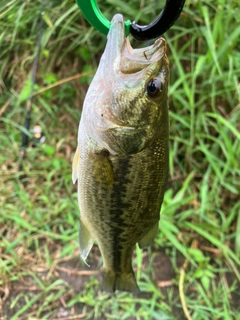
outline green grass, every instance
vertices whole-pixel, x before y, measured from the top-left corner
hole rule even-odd
[[[167,40],[171,74],[171,82],[169,90],[170,114],[170,163],[169,182],[162,209],[158,235],[153,246],[146,251],[136,249],[133,264],[141,291],[138,297],[122,292],[112,296],[101,291],[100,279],[101,257],[96,246],[89,257],[90,270],[80,262],[77,240],[79,215],[76,189],[71,180],[71,162],[76,146],[76,139],[82,104],[90,81],[97,67],[106,39],[86,23],[74,1],[47,1],[44,10],[40,1],[3,1],[0,10],[0,127],[1,133],[0,156],[0,319],[142,319],[240,320],[240,161],[240,8],[237,0],[203,1],[186,2],[183,15],[165,36]],[[43,10],[45,22],[32,110],[32,126],[39,124],[47,137],[45,143],[36,147],[30,144],[24,162],[24,180],[19,180],[19,152],[27,100],[30,90],[30,81],[39,25],[39,16]],[[123,1],[98,1],[101,8],[109,19],[117,12],[123,13],[126,19],[135,20],[144,24],[149,23],[159,10],[155,8],[153,0],[148,3],[133,0],[127,4]],[[143,10],[138,7],[144,3]]]

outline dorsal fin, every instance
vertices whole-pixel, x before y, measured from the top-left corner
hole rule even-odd
[[[80,151],[78,146],[77,148],[73,159],[72,168],[72,180],[74,185],[75,183],[78,178],[79,169],[80,155]]]

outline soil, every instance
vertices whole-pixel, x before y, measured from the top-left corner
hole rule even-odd
[[[57,312],[55,318],[49,318],[49,320],[55,320],[60,319],[69,320],[73,319],[75,320],[86,319],[85,314],[92,309],[83,303],[75,302],[71,308],[66,308],[66,302],[84,290],[85,285],[89,282],[89,278],[94,279],[98,279],[101,283],[101,267],[99,271],[99,260],[100,254],[96,245],[88,260],[90,267],[84,266],[78,255],[67,261],[60,262],[49,270],[37,273],[37,277],[43,279],[49,279],[49,273],[51,273],[50,279],[54,278],[54,282],[58,279],[63,280],[68,288],[56,304],[50,307]],[[184,320],[186,319],[180,305],[178,286],[174,280],[176,274],[169,258],[164,252],[154,251],[151,253],[154,257],[152,264],[152,279],[160,289],[163,296],[168,300],[168,291],[171,289],[173,299],[177,301],[176,306],[172,309],[176,320]],[[13,301],[19,293],[25,294],[30,292],[30,298],[36,297],[42,290],[32,275],[22,277],[22,281],[16,281],[12,282],[9,288],[0,290],[0,304],[1,302],[1,296],[4,301],[2,309],[2,318],[1,315],[1,304],[0,307],[0,320],[11,320],[15,313],[26,304],[24,297],[20,298],[14,307]],[[41,298],[36,300],[31,309],[26,310],[26,314],[20,316],[17,320],[38,319],[35,317],[31,317],[31,313],[35,314],[42,302],[42,295]],[[231,302],[233,308],[239,309],[240,293],[240,286],[231,296]],[[151,294],[142,292],[137,297],[141,299],[151,299]],[[226,277],[229,285],[231,285],[235,279],[234,275],[229,273]],[[177,267],[180,268],[184,262],[184,257],[179,256],[177,260]],[[147,265],[149,258],[147,254],[144,257],[143,266]],[[52,292],[48,292],[47,295],[57,291],[57,287],[55,287]],[[98,316],[97,320],[106,320]],[[128,318],[128,320],[133,320],[136,318]],[[187,294],[194,294],[194,291]],[[97,290],[101,290],[100,286]],[[111,294],[108,298],[111,299]],[[90,319],[97,319],[93,317]]]

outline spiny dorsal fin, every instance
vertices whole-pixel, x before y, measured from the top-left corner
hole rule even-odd
[[[77,148],[73,159],[72,168],[72,180],[74,185],[75,183],[78,178],[79,169],[80,155],[80,151],[78,146]]]

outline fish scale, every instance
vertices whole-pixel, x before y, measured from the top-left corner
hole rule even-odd
[[[141,248],[151,244],[158,229],[160,211],[168,176],[168,129],[169,125],[168,114],[168,61],[166,55],[165,39],[159,39],[151,46],[141,49],[132,49],[128,40],[124,34],[124,21],[122,15],[115,15],[112,21],[107,44],[95,76],[90,86],[84,102],[82,116],[80,122],[78,136],[78,145],[73,162],[73,183],[78,179],[78,199],[80,211],[80,229],[79,233],[80,255],[85,262],[95,240],[98,244],[103,260],[103,288],[107,291],[121,290],[135,292],[139,291],[135,278],[132,266],[132,254],[137,242]],[[148,91],[148,87],[156,78],[156,92]]]

